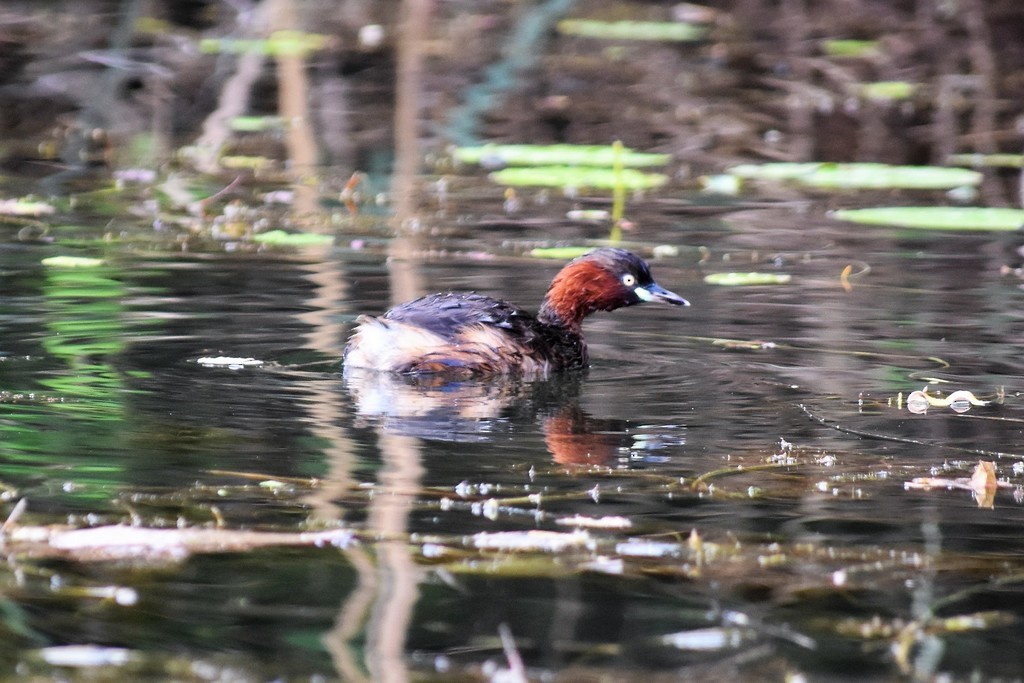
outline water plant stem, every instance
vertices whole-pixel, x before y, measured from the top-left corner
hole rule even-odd
[[[619,140],[615,140],[613,144],[613,165],[614,181],[612,215],[612,226],[609,240],[613,242],[621,242],[622,234],[622,221],[624,213],[625,195],[625,186],[622,179],[623,175],[623,143]]]

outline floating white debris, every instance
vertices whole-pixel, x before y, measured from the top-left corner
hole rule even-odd
[[[377,48],[382,44],[385,38],[385,30],[383,26],[378,24],[369,24],[361,27],[358,33],[358,40],[360,45],[365,48]]]
[[[644,540],[640,539],[633,539],[616,544],[615,550],[616,554],[633,557],[658,557],[677,556],[681,554],[681,548],[679,544]]]
[[[622,558],[615,558],[604,556],[598,556],[593,560],[582,565],[583,568],[589,571],[614,575],[622,575],[624,572],[625,564]]]
[[[593,545],[593,539],[587,531],[577,530],[569,533],[539,530],[530,530],[523,532],[516,531],[498,532],[483,532],[475,534],[472,538],[472,542],[475,547],[481,549],[516,551],[534,551],[557,552],[575,547],[587,548]]]
[[[44,661],[53,666],[77,667],[120,666],[126,664],[130,659],[131,651],[123,648],[116,648],[93,645],[66,645],[42,648],[39,652]]]
[[[714,651],[726,649],[735,649],[742,644],[746,636],[746,631],[742,629],[728,628],[705,628],[673,633],[661,637],[662,642],[666,644],[681,650],[700,651]]]
[[[7,199],[5,200],[0,200],[0,214],[6,215],[25,216],[36,216],[47,215],[55,213],[55,207],[45,202],[22,199]]]
[[[196,362],[205,367],[225,367],[229,369],[240,369],[244,367],[258,367],[263,365],[264,361],[249,357],[244,358],[219,356],[220,357],[207,357],[199,358]]]
[[[630,520],[621,516],[607,516],[598,518],[578,515],[567,517],[562,517],[555,520],[556,524],[567,526],[594,528],[615,529],[624,529],[631,528],[632,524]]]

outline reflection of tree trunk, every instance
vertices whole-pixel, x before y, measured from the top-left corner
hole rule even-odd
[[[367,551],[356,546],[343,551],[346,558],[359,575],[356,589],[346,597],[334,628],[323,637],[323,643],[331,655],[337,672],[342,680],[357,683],[363,683],[371,680],[357,660],[356,652],[359,648],[352,644],[362,632],[366,614],[378,591],[379,585],[371,557]]]
[[[419,571],[411,554],[408,539],[408,518],[417,498],[423,470],[420,461],[418,440],[414,438],[382,434],[380,443],[385,465],[378,482],[379,491],[372,499],[369,515],[369,527],[383,539],[377,546],[379,590],[367,634],[368,663],[373,679],[390,683],[409,680],[404,654],[407,633],[418,595]]]
[[[402,17],[399,29],[395,110],[395,166],[391,192],[393,197],[395,227],[401,230],[407,226],[415,210],[414,192],[416,177],[420,169],[420,157],[418,121],[419,94],[422,77],[422,48],[430,17],[430,0],[406,0],[402,5]]]
[[[286,142],[295,195],[294,211],[300,215],[310,215],[318,208],[315,188],[303,182],[303,176],[307,175],[318,162],[318,155],[310,120],[308,101],[309,86],[306,71],[306,60],[301,51],[285,50],[276,55],[279,112],[286,124]],[[296,30],[299,25],[295,11],[294,0],[275,0],[275,15],[272,24],[272,30]]]
[[[391,189],[394,211],[393,224],[399,235],[409,235],[413,232],[410,228],[416,209],[415,187],[421,164],[421,153],[419,143],[418,115],[422,74],[422,49],[430,17],[430,0],[406,0],[402,3],[401,18],[399,26],[395,112],[395,165]],[[397,304],[422,294],[422,284],[415,269],[403,266],[416,256],[420,241],[411,236],[394,239],[389,247],[392,303]]]
[[[241,54],[238,58],[235,72],[227,81],[221,90],[217,108],[204,121],[200,138],[196,142],[197,154],[195,162],[199,170],[206,173],[214,173],[219,170],[218,161],[219,155],[231,132],[230,121],[245,112],[248,105],[250,92],[261,74],[266,57],[257,50]],[[259,35],[265,32],[277,0],[268,0],[256,6],[251,15],[247,35]]]
[[[404,654],[407,633],[418,594],[419,572],[408,546],[408,516],[416,501],[422,475],[418,439],[381,433],[380,444],[384,467],[379,477],[378,490],[370,502],[369,528],[383,539],[377,546],[378,570],[378,592],[367,634],[367,663],[374,681],[399,682],[409,680]],[[405,0],[399,29],[395,124],[395,165],[392,187],[394,202],[394,226],[402,233],[416,210],[414,187],[420,168],[419,134],[417,125],[422,62],[422,45],[429,18],[429,0]],[[422,293],[419,273],[414,264],[419,239],[400,237],[392,241],[389,250],[392,301],[399,302]]]
[[[311,386],[318,398],[308,405],[313,432],[330,444],[325,451],[328,470],[321,483],[304,501],[312,508],[312,516],[319,521],[336,521],[343,513],[336,501],[347,498],[356,485],[353,460],[354,446],[345,431],[340,426],[341,411],[336,382],[316,382]],[[356,545],[341,551],[358,575],[357,586],[345,599],[334,628],[323,636],[323,644],[331,655],[336,671],[344,681],[363,683],[371,681],[357,655],[359,648],[352,643],[360,638],[366,621],[366,616],[377,595],[380,583],[371,556],[367,550]],[[305,336],[305,346],[327,355],[337,355],[342,333],[341,327],[332,314],[347,295],[346,280],[337,261],[321,261],[305,267],[312,271],[309,278],[318,285],[316,296],[308,302],[313,310],[298,316],[312,328]]]
[[[345,430],[340,426],[343,413],[339,400],[337,382],[317,382],[310,383],[310,390],[316,397],[305,408],[311,418],[311,430],[328,444],[324,453],[328,470],[321,483],[304,501],[312,508],[314,517],[321,521],[336,521],[342,512],[335,501],[346,498],[357,485],[353,461],[354,446]],[[302,267],[310,273],[307,278],[317,284],[316,296],[306,302],[311,310],[298,315],[299,319],[310,326],[310,331],[304,334],[305,340],[304,346],[330,357],[339,357],[344,326],[337,321],[335,313],[340,305],[347,297],[347,279],[338,261],[319,261]]]
[[[346,555],[359,575],[358,587],[347,599],[333,631],[325,636],[324,642],[332,654],[339,674],[347,680],[401,683],[409,679],[405,656],[406,637],[418,595],[420,573],[408,546],[409,515],[416,502],[423,473],[417,439],[381,433],[380,448],[384,464],[369,508],[368,531],[381,539],[375,546],[377,565],[374,569],[369,555],[357,549],[347,551]],[[395,164],[392,186],[395,229],[402,233],[416,211],[414,188],[420,169],[419,133],[417,124],[422,63],[422,44],[430,13],[430,0],[406,0],[403,4],[399,28],[395,123]],[[389,246],[391,297],[395,303],[422,294],[421,274],[415,264],[420,240],[412,236],[394,238]],[[365,665],[370,672],[366,677],[354,660],[351,642],[361,630],[365,613],[372,602],[372,610],[366,632]]]

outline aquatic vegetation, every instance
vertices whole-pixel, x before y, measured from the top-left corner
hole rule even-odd
[[[974,167],[1003,168],[1019,168],[1024,167],[1024,154],[1001,153],[1003,154],[957,154],[951,155],[947,158],[947,162],[951,165]]]
[[[903,81],[879,81],[875,82],[863,83],[857,86],[857,91],[861,96],[871,100],[882,101],[905,100],[910,98],[918,91],[919,87],[917,84]]]
[[[662,166],[670,162],[671,154],[646,153],[623,147],[621,152],[616,152],[615,145],[576,145],[566,144],[544,145],[518,144],[486,144],[477,146],[457,147],[453,152],[453,158],[459,162],[489,167],[512,166],[584,166],[611,167],[617,158],[623,166],[634,167]]]
[[[291,246],[295,247],[318,246],[333,244],[334,236],[316,233],[290,232],[282,230],[272,230],[267,232],[253,234],[251,240],[263,244],[275,246]]]
[[[532,257],[560,260],[569,260],[585,254],[593,250],[594,246],[563,246],[559,247],[539,247],[532,249],[529,253]]]
[[[779,284],[785,284],[791,281],[790,274],[780,273],[750,272],[721,272],[706,275],[703,280],[709,284],[724,286],[749,286]]]
[[[703,40],[707,36],[708,30],[706,26],[677,22],[619,21],[606,22],[597,20],[569,19],[558,22],[558,31],[564,35],[568,35],[609,40],[624,40],[682,42],[691,42]]]
[[[825,189],[910,189],[935,190],[979,185],[983,176],[978,172],[961,168],[922,166],[896,166],[879,163],[802,163],[780,162],[761,164],[745,164],[732,167],[726,172],[740,178],[773,181],[790,181],[804,186]]]
[[[619,185],[628,190],[638,190],[658,188],[668,183],[669,179],[667,175],[656,173],[646,173],[627,168],[618,172],[610,168],[597,168],[577,166],[544,166],[542,167],[512,167],[491,173],[490,177],[495,183],[517,186],[538,186],[577,189],[613,189]]]
[[[65,255],[43,258],[41,262],[44,266],[59,268],[91,268],[103,265],[105,263],[103,259],[90,257],[86,257]]]
[[[929,230],[970,231],[1017,231],[1024,225],[1024,210],[1004,208],[927,206],[899,206],[836,210],[830,214],[833,218],[868,225],[891,226]]]
[[[860,57],[873,56],[879,54],[879,41],[875,40],[839,39],[822,40],[821,46],[826,55],[834,57]]]
[[[231,129],[236,132],[255,132],[278,131],[283,130],[287,125],[285,120],[280,116],[238,116],[231,119],[229,124]]]
[[[993,402],[979,399],[969,390],[959,390],[943,396],[928,392],[927,387],[923,390],[917,390],[908,394],[905,405],[910,413],[921,414],[926,413],[929,407],[938,407],[949,408],[958,413],[965,413],[973,406],[988,406]]]
[[[268,55],[303,55],[326,48],[331,42],[330,36],[293,30],[276,31],[267,39],[217,38],[205,38],[199,42],[199,51],[208,54],[239,54],[254,53]]]

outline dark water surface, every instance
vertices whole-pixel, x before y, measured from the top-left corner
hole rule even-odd
[[[0,469],[10,502],[27,497],[28,513],[19,523],[278,530],[352,528],[359,540],[341,547],[205,551],[177,559],[97,561],[51,558],[13,560],[4,579],[4,664],[27,675],[65,671],[53,646],[92,645],[119,656],[115,673],[180,679],[487,678],[508,665],[499,634],[506,632],[531,673],[557,680],[783,676],[897,678],[907,671],[1013,676],[1024,598],[1021,419],[1020,286],[999,268],[1014,262],[1019,236],[917,235],[888,229],[856,230],[789,206],[712,218],[681,215],[639,200],[635,248],[650,257],[658,282],[692,300],[691,309],[645,306],[596,316],[585,325],[594,361],[589,371],[538,382],[485,382],[431,387],[394,378],[341,376],[340,351],[356,314],[381,312],[393,299],[445,288],[474,289],[535,308],[560,262],[522,256],[533,235],[520,227],[490,228],[483,241],[425,238],[402,244],[378,240],[313,249],[166,254],[116,243],[103,248],[107,265],[86,269],[45,268],[40,259],[68,250],[60,243],[21,241],[6,227],[0,247]],[[995,461],[998,479],[1010,483],[982,508],[970,490],[906,490],[914,477],[970,477],[979,460]],[[927,385],[937,394],[964,388],[987,400],[1005,389],[1005,404],[912,414],[895,399]],[[703,274],[723,270],[783,272],[793,276],[787,285],[729,288],[703,284]],[[258,359],[260,367],[206,367],[198,359],[222,356]],[[584,229],[562,228],[570,239],[586,237]],[[840,278],[851,264],[848,292]]]

